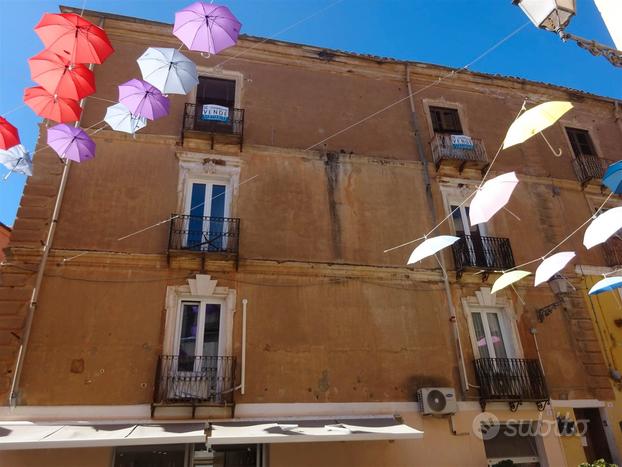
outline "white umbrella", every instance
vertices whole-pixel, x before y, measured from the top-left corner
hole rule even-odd
[[[552,276],[561,270],[576,256],[575,252],[561,252],[553,255],[543,260],[543,261],[538,267],[535,274],[534,286],[537,286],[544,282],[548,281]]]
[[[514,271],[508,272],[501,275],[493,284],[491,291],[491,293],[495,293],[500,290],[511,285],[516,282],[531,274],[530,272],[521,270],[516,270]]]
[[[435,237],[426,240],[414,249],[408,260],[407,264],[413,264],[451,245],[461,238],[454,236],[443,235]]]
[[[124,104],[119,103],[108,107],[106,113],[104,120],[113,130],[133,134],[147,125],[147,121],[146,118],[134,115],[130,111]]]
[[[198,83],[198,76],[195,63],[174,48],[160,48],[150,47],[136,60],[139,66],[144,80],[148,82],[157,88],[164,94],[188,94]]]
[[[622,228],[622,206],[614,208],[608,210],[594,219],[585,231],[583,243],[587,249],[604,242]]]
[[[515,172],[510,172],[498,176],[488,181],[479,189],[470,204],[469,211],[470,222],[472,226],[481,223],[486,222],[497,212],[507,204],[515,188],[519,181],[516,176]]]
[[[0,163],[10,170],[9,174],[15,172],[30,176],[32,175],[32,161],[30,155],[22,144],[18,144],[6,150],[0,150]],[[8,178],[8,175],[4,178]]]

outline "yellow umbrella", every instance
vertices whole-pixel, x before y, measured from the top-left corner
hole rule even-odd
[[[536,106],[528,110],[515,120],[508,130],[503,145],[503,149],[522,143],[531,137],[547,128],[553,124],[574,106],[569,102],[563,101],[551,101]]]
[[[502,274],[494,283],[491,290],[491,293],[495,293],[500,290],[524,278],[531,274],[531,272],[520,270],[516,270],[506,273]]]

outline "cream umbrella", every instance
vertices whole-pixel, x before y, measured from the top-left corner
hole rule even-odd
[[[491,290],[491,293],[495,293],[530,275],[531,272],[520,270],[516,270],[514,271],[508,272],[501,275],[494,283]]]

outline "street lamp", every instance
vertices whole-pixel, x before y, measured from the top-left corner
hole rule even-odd
[[[512,0],[512,3],[519,6],[536,27],[558,34],[563,41],[572,40],[576,42],[578,46],[587,50],[594,56],[602,56],[615,66],[622,67],[622,52],[618,50],[590,40],[565,32],[565,29],[576,12],[576,0]]]

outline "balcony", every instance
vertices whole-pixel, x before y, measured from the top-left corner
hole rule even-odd
[[[477,236],[461,235],[459,240],[455,242],[452,246],[455,267],[459,278],[466,268],[475,268],[483,270],[485,273],[493,271],[500,271],[513,268],[515,264],[509,239],[483,236]]]
[[[617,234],[610,238],[602,245],[603,251],[605,258],[606,265],[610,267],[618,267],[622,266],[622,232],[618,232]]]
[[[480,401],[483,411],[488,402],[509,402],[511,411],[515,411],[521,402],[535,402],[539,410],[543,410],[549,399],[549,395],[542,369],[538,360],[511,358],[479,358],[474,361],[475,371],[479,387]]]
[[[599,184],[603,176],[609,161],[593,155],[578,155],[573,158],[572,163],[577,179],[584,188],[589,182],[595,182]]]
[[[156,376],[154,396],[154,406],[191,406],[193,415],[197,406],[225,406],[232,405],[235,380],[235,358],[231,356],[185,356],[163,355],[159,358]]]
[[[452,135],[444,134],[436,134],[430,142],[434,161],[437,171],[442,164],[458,167],[459,172],[463,171],[465,167],[469,166],[483,170],[488,166],[489,162],[485,148],[481,140],[470,138],[473,144],[472,147],[467,147],[457,144],[452,139]]]
[[[203,106],[186,102],[184,112],[182,138],[182,146],[187,139],[194,139],[206,141],[210,142],[210,149],[214,149],[214,143],[231,144],[239,144],[241,152],[243,148],[244,118],[244,109],[229,108],[225,115],[214,115],[204,116],[201,110]]]
[[[189,215],[172,214],[169,233],[168,252],[169,260],[171,252],[193,252],[202,253],[204,258],[206,253],[213,257],[234,258],[237,266],[239,243],[240,219],[236,218],[193,216]]]

